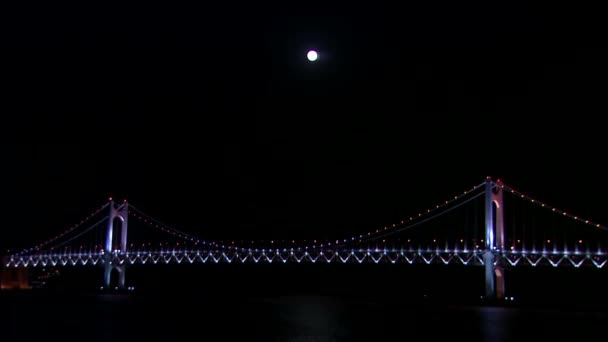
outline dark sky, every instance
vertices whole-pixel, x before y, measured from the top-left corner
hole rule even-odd
[[[383,1],[329,3],[284,1],[279,4],[240,1],[219,5],[193,5],[146,2],[139,5],[30,5],[0,9],[2,60],[1,131],[3,218],[0,248],[42,239],[64,229],[111,196],[126,197],[136,206],[179,228],[207,237],[257,239],[338,236],[343,232],[368,231],[416,212],[482,181],[487,174],[501,178],[511,186],[595,220],[606,220],[604,193],[608,190],[605,179],[605,70],[597,28],[599,21],[593,9],[574,8],[554,3],[531,4],[526,1],[477,2],[433,1],[399,3]],[[310,47],[319,51],[320,60],[310,64],[304,57]]]

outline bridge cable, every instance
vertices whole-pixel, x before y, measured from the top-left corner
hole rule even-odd
[[[151,216],[145,213],[132,205],[128,207],[133,210],[142,216],[152,221],[158,225],[163,227],[166,231],[161,228],[161,231],[167,232],[184,240],[184,241],[188,241],[188,240],[207,245],[222,246],[216,242],[212,241],[207,241],[196,236],[182,231],[174,228]],[[232,246],[233,248],[237,248],[236,246]],[[160,229],[160,228],[152,226],[156,228]]]
[[[104,217],[88,228],[78,234],[63,242],[52,247],[50,248],[52,249],[60,247],[74,240],[88,232],[95,228],[99,225],[104,222],[108,219],[108,217]]]
[[[34,247],[22,249],[20,252],[16,253],[16,255],[23,254],[30,251],[35,250],[33,249],[39,250],[44,247],[81,227],[83,224],[103,210],[110,204],[106,203],[101,206],[83,219],[79,223],[68,229],[43,242],[36,245]]]
[[[63,246],[68,243],[74,240],[90,231],[95,228],[100,224],[107,220],[107,217],[104,217],[91,226],[74,236],[69,239],[57,244],[58,245],[53,245],[52,247],[41,250],[43,251],[48,251]],[[23,255],[28,253],[22,252],[15,254],[18,255]],[[39,249],[36,251],[40,251]]]
[[[389,232],[379,234],[378,235],[363,240],[368,242],[372,241],[388,236],[413,228],[423,223],[427,222],[445,214],[463,205],[468,203],[477,198],[485,194],[485,191],[484,191],[477,194],[462,202],[457,204],[450,208],[446,209],[443,211],[425,218],[419,221],[410,224],[400,228],[397,228]],[[345,244],[339,244],[340,247]]]

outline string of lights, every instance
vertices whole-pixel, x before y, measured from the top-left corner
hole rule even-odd
[[[313,240],[311,244],[300,245],[291,240],[291,248],[279,244],[272,246],[261,244],[255,247],[254,252],[278,251],[282,249],[286,253],[289,249],[304,252],[324,253],[328,251],[339,251],[350,244],[351,247],[373,241],[413,228],[458,208],[486,194],[488,179],[482,183],[449,199],[434,207],[403,220],[398,223],[364,234],[357,234],[348,239],[338,240],[317,244],[317,240]],[[134,218],[159,231],[173,235],[179,239],[177,245],[184,251],[201,251],[207,249],[211,251],[236,252],[253,250],[234,246],[234,241],[230,247],[222,242],[205,241],[193,235],[174,228],[156,219],[133,206],[129,204],[129,215]],[[91,218],[109,206],[107,202],[73,227],[50,239],[36,246],[13,255],[17,257],[30,256],[46,251],[65,246],[86,234],[107,221],[108,215],[104,216],[93,224],[75,233],[77,227],[83,227],[85,222],[89,222]],[[516,198],[536,205],[556,214],[576,221],[597,229],[608,230],[608,227],[592,222],[558,209],[524,194],[506,185],[499,180],[491,181],[493,186],[499,187]],[[459,251],[458,245],[449,248],[447,241],[445,248],[437,245],[430,249],[437,252],[450,250]],[[176,249],[161,249],[157,253],[174,253]],[[386,251],[386,246],[377,246],[375,251]],[[191,246],[200,244],[209,247],[201,249]],[[71,247],[66,247],[65,255],[71,254]],[[520,251],[510,248],[514,254]],[[104,239],[103,234],[96,241]],[[569,253],[566,247],[564,256]],[[554,252],[559,253],[554,245]],[[180,247],[182,241],[187,243]],[[549,244],[553,239],[545,241]],[[368,252],[373,250],[368,246]],[[549,214],[548,217],[556,217]],[[463,251],[467,251],[466,245]],[[460,242],[464,242],[461,237]]]
[[[68,234],[73,232],[87,222],[96,215],[103,210],[109,205],[108,201],[90,214],[84,218],[78,223],[62,232],[30,248],[24,249],[17,254],[28,253],[35,250],[40,250],[44,248],[48,245],[62,238]]]
[[[445,214],[462,206],[480,197],[481,196],[485,195],[485,192],[480,192],[475,195],[446,209],[442,211],[437,212],[432,215],[427,215],[421,219],[396,228],[381,234],[366,239],[362,242],[367,242],[372,241],[386,237],[391,235],[397,233],[413,228],[423,223],[427,222]]]
[[[93,225],[74,236],[58,244],[48,248],[46,248],[46,250],[50,250],[58,248],[63,246],[73,241],[78,238],[97,227],[98,226],[103,223],[107,221],[107,217],[103,217],[94,224]]]
[[[129,204],[129,210],[133,211],[131,216],[152,227],[161,231],[172,235],[182,239],[185,241],[192,242],[196,244],[199,244],[211,246],[217,246],[221,245],[215,242],[211,242],[201,239],[198,237],[184,232],[169,226],[162,222],[145,213],[137,208]]]
[[[496,184],[506,191],[506,192],[536,205],[543,208],[562,216],[567,217],[573,220],[587,225],[596,228],[608,231],[608,227],[592,221],[580,217],[559,209],[548,204],[531,197],[506,185],[498,179]]]
[[[59,243],[55,245],[50,246],[46,246],[46,248],[31,248],[20,252],[16,254],[16,256],[25,255],[32,251],[38,252],[50,251],[66,245],[67,244],[73,241],[87,233],[91,231],[102,223],[106,221],[108,217],[103,217],[92,225],[66,240]]]
[[[262,263],[339,263],[378,264],[382,263],[391,264],[437,264],[484,265],[483,250],[446,250],[418,249],[414,250],[394,249],[377,250],[369,249],[358,249],[356,250],[322,250],[310,251],[250,250],[245,252],[235,251],[202,251],[198,250],[158,251],[151,253],[116,253],[111,255],[110,262],[121,265],[148,264],[215,263],[255,264]],[[512,266],[526,265],[532,267],[546,266],[557,267],[595,267],[600,269],[608,265],[608,258],[606,253],[601,251],[565,253],[560,251],[531,252],[527,251],[514,251],[497,255],[498,259]],[[6,267],[47,267],[96,265],[104,263],[105,259],[99,254],[82,253],[76,254],[42,254],[30,256],[12,257],[6,262]]]
[[[390,235],[413,227],[434,217],[442,215],[438,211],[449,209],[449,207],[459,201],[463,201],[466,196],[475,196],[471,200],[485,193],[485,181],[468,189],[459,194],[432,207],[418,213],[406,219],[401,220],[399,223],[395,223],[389,226],[385,226],[380,229],[353,236],[347,239],[335,240],[334,246],[339,246],[349,242],[363,240],[368,241],[378,239],[384,236]],[[298,247],[303,249],[312,248],[316,248],[317,244]],[[320,247],[327,246],[332,246],[332,241],[317,245]]]
[[[433,207],[401,221],[400,223],[396,223],[371,232],[354,236],[349,239],[335,240],[334,246],[342,245],[350,241],[355,241],[360,239],[373,240],[411,228],[433,218],[448,212],[451,206],[457,202],[462,201],[458,206],[462,205],[484,193],[477,190],[484,189],[485,182],[473,187]],[[131,216],[154,228],[182,239],[197,244],[232,249],[243,249],[240,247],[232,245],[227,247],[221,242],[206,241],[196,236],[171,227],[147,214],[130,204]],[[305,245],[300,245],[296,246],[296,240],[291,240],[292,246],[297,249],[306,249],[327,246],[332,246],[332,240],[319,243],[314,240]],[[256,245],[256,248],[260,248],[265,245],[264,241],[251,241],[251,245]],[[271,240],[269,244],[274,245],[275,240]],[[463,201],[468,195],[470,198]],[[306,243],[306,239],[302,242]]]

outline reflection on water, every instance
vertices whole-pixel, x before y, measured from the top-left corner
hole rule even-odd
[[[198,341],[213,340],[238,337],[245,341],[363,341],[378,340],[471,341],[509,342],[527,340],[590,340],[602,335],[608,316],[604,313],[574,312],[493,307],[451,306],[399,300],[310,295],[251,298],[247,297],[236,298],[219,294],[173,295],[148,294],[144,295],[40,295],[32,293],[0,294],[2,341],[25,340],[40,341],[49,340],[108,341],[193,340]]]
[[[303,296],[301,297],[283,298],[279,300],[268,301],[268,304],[272,305],[278,309],[278,315],[280,322],[281,331],[277,331],[277,335],[286,336],[294,335],[297,336],[346,336],[352,329],[349,321],[344,313],[348,311],[346,304],[332,297],[310,296]]]
[[[509,340],[509,331],[508,327],[510,323],[510,315],[513,311],[508,309],[495,307],[482,307],[477,309],[479,313],[479,321],[482,338],[481,341],[505,342]]]

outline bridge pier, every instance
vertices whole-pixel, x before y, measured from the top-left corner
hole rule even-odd
[[[485,296],[489,299],[503,299],[505,295],[505,286],[504,269],[499,265],[496,257],[497,253],[501,253],[505,250],[504,239],[504,213],[503,190],[499,183],[495,182],[488,177],[486,181],[485,221],[486,225],[485,244],[485,251],[483,255],[483,259],[485,267]]]
[[[127,253],[128,210],[128,204],[125,200],[121,205],[116,206],[110,198],[109,211],[106,232],[106,237],[104,255],[104,288],[110,288],[111,284],[112,273],[113,269],[118,271],[118,289],[125,289],[126,269],[126,265],[118,265],[113,263],[113,253]],[[113,236],[115,219],[119,219],[121,224],[119,237],[120,241],[119,245],[114,243],[115,236]]]
[[[120,265],[120,266],[112,264],[111,257],[112,256],[105,258],[104,271],[104,288],[108,289],[111,288],[112,271],[115,270],[118,272],[118,289],[125,289],[126,271],[126,265]]]

